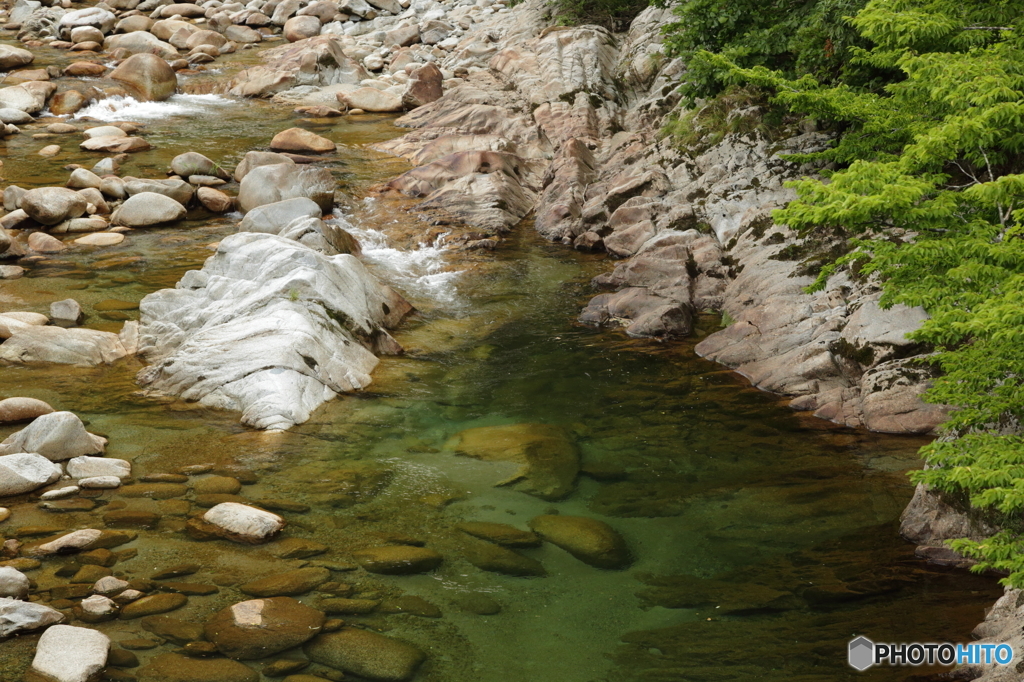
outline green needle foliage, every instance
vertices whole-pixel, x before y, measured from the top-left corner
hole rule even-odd
[[[840,76],[830,81],[789,68],[772,69],[773,47],[761,55],[738,53],[726,42],[721,52],[697,51],[694,58],[724,83],[753,85],[771,92],[774,103],[829,124],[838,135],[832,149],[794,160],[832,162],[838,167],[826,180],[806,179],[792,183],[800,197],[774,217],[805,234],[849,239],[854,249],[824,270],[813,288],[820,288],[837,269],[849,267],[857,277],[876,273],[884,283],[883,305],[923,305],[932,316],[912,338],[935,347],[933,361],[942,372],[925,399],[955,406],[942,438],[921,450],[928,467],[911,478],[971,505],[1005,530],[985,541],[954,540],[954,549],[979,560],[978,570],[995,569],[1008,573],[1005,583],[1024,588],[1024,439],[1019,435],[1024,411],[1024,0],[870,0],[847,24],[859,37],[848,41],[851,63],[869,72],[890,75],[882,87]]]

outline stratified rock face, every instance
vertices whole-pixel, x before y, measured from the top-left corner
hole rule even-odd
[[[363,66],[343,53],[341,44],[337,39],[326,36],[317,36],[266,51],[261,55],[266,64],[241,71],[230,83],[230,93],[237,96],[266,97],[280,91],[303,85],[327,86],[341,84],[357,84],[370,76]]]
[[[311,660],[352,674],[381,682],[403,682],[412,678],[426,657],[420,650],[404,642],[369,631],[345,627],[342,631],[321,635],[305,646],[304,650]]]
[[[480,427],[460,432],[446,443],[445,448],[458,454],[486,461],[501,461],[518,463],[522,467],[512,480],[523,479],[516,485],[519,490],[547,500],[558,500],[572,491],[579,468],[579,454],[575,445],[564,430],[556,426],[528,423],[490,427]]]
[[[142,300],[141,353],[153,364],[140,372],[138,381],[147,388],[194,400],[208,406],[242,411],[242,421],[257,428],[284,429],[307,420],[315,407],[338,394],[367,386],[377,359],[367,348],[383,331],[388,312],[387,292],[354,256],[346,255],[328,256],[275,234],[239,233],[225,238],[201,271],[189,271],[175,289],[161,290]]]
[[[36,653],[32,663],[33,670],[59,682],[87,682],[106,665],[110,642],[108,636],[93,629],[61,625],[54,625],[44,632],[37,645]]]

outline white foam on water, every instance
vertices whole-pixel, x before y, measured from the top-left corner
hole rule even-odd
[[[176,116],[189,116],[209,113],[211,109],[231,104],[235,101],[233,100],[214,94],[174,94],[167,101],[157,102],[139,101],[129,96],[116,96],[98,101],[78,111],[73,118],[91,117],[103,121],[130,120],[153,120]]]
[[[383,232],[359,226],[356,222],[342,218],[333,220],[356,238],[361,246],[363,259],[386,271],[383,278],[407,294],[430,299],[446,307],[458,307],[459,301],[456,283],[462,272],[446,270],[445,251],[432,243],[421,243],[415,250],[400,250],[389,245],[387,236]]]

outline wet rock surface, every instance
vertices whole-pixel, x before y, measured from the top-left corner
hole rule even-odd
[[[0,677],[18,679],[30,668],[42,628],[62,620],[115,640],[101,674],[108,679],[256,681],[262,673],[300,682],[358,676],[366,679],[475,680],[483,669],[536,680],[761,676],[771,680],[841,672],[847,629],[877,633],[886,622],[937,640],[959,638],[992,587],[981,578],[939,572],[961,564],[936,544],[960,527],[929,501],[907,516],[904,531],[924,544],[917,557],[881,544],[890,536],[912,447],[786,415],[690,355],[689,333],[709,338],[700,350],[746,373],[758,386],[794,397],[793,408],[842,423],[905,434],[927,433],[943,416],[919,401],[928,377],[910,370],[920,349],[905,340],[921,311],[879,310],[875,291],[833,281],[826,296],[807,296],[798,262],[773,259],[797,240],[763,218],[788,195],[781,181],[816,169],[787,166],[778,155],[827,144],[823,135],[798,131],[782,142],[732,138],[692,156],[656,137],[683,65],[662,57],[655,40],[669,13],[648,9],[624,35],[593,27],[553,27],[541,4],[375,1],[175,5],[112,0],[108,9],[41,7],[20,0],[7,16],[33,60],[13,67],[0,94],[7,146],[4,199],[0,251],[0,293],[0,380],[4,396],[33,395],[44,405],[0,402],[5,440],[53,409],[81,414],[82,433],[111,443],[85,453],[69,431],[2,500],[0,565],[29,579],[28,601],[0,599],[0,634],[34,633],[4,641]],[[24,318],[70,297],[82,315]],[[263,151],[283,129],[300,140],[284,154]],[[725,309],[738,323],[720,332],[702,311]],[[919,599],[944,589],[961,596],[953,607]],[[393,285],[424,311],[394,330],[412,306],[383,283]],[[230,78],[235,94],[268,98],[241,103],[219,95]],[[699,620],[675,625],[668,608],[693,610]],[[401,112],[398,138],[381,112]],[[25,582],[8,571],[10,591],[21,596]],[[530,237],[528,218],[555,249]],[[873,546],[848,534],[869,527]],[[582,321],[603,333],[567,323],[584,308]],[[4,44],[0,58],[26,59]]]

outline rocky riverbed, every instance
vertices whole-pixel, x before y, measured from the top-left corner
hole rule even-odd
[[[844,679],[846,641],[854,630],[881,639],[962,640],[998,593],[991,578],[965,575],[936,545],[962,524],[920,490],[902,526],[924,557],[897,537],[898,518],[911,497],[903,473],[945,412],[918,399],[928,378],[907,364],[920,350],[904,338],[925,318],[922,310],[879,310],[873,285],[836,278],[815,296],[804,294],[812,252],[769,216],[791,197],[783,181],[818,169],[788,164],[781,155],[821,148],[829,139],[804,124],[767,138],[735,136],[686,154],[658,135],[684,65],[661,57],[657,31],[669,14],[647,9],[625,34],[556,25],[543,1],[323,0],[45,2],[17,0],[0,11],[3,212],[0,231],[0,679],[181,681],[459,680],[640,680],[727,677]],[[763,390],[789,397],[788,409]]]

